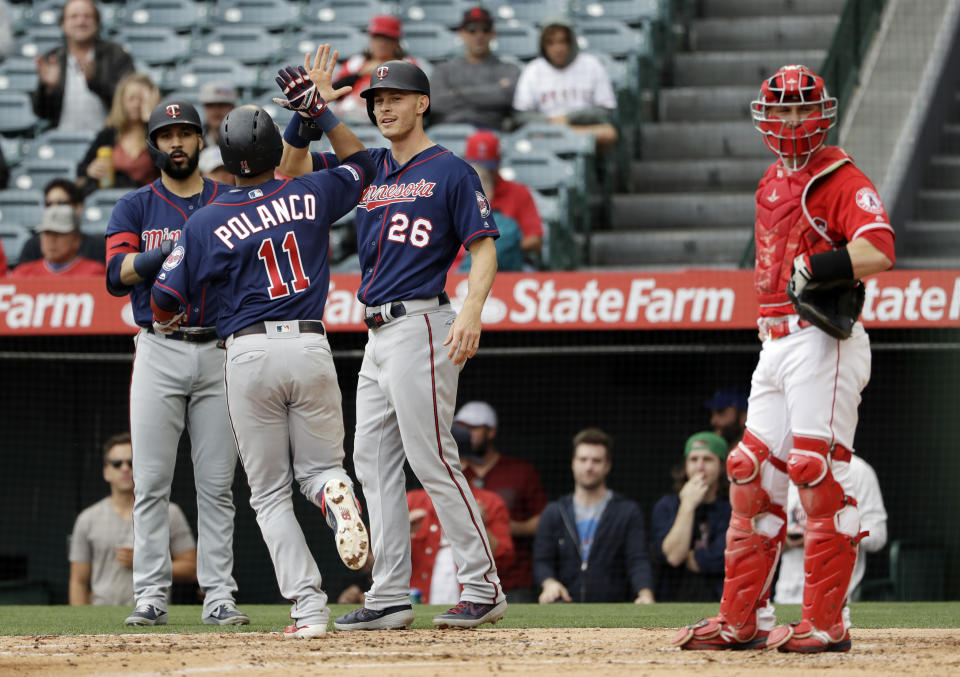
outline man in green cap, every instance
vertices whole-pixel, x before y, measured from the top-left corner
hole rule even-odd
[[[722,593],[726,531],[732,509],[726,495],[724,465],[728,448],[725,439],[716,433],[704,431],[694,434],[687,440],[684,450],[684,472],[675,476],[674,493],[663,496],[654,506],[651,524],[653,543],[661,565],[655,594],[658,601],[718,601]]]

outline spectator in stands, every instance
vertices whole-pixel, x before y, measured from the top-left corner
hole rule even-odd
[[[572,471],[575,485],[573,493],[547,505],[540,519],[533,550],[534,577],[541,588],[539,603],[546,604],[557,601],[598,602],[616,602],[633,601],[637,604],[653,603],[652,579],[642,512],[636,503],[607,488],[605,480],[612,467],[613,439],[601,429],[589,428],[579,432],[573,439]]]
[[[613,123],[616,101],[610,78],[601,62],[596,57],[578,51],[576,37],[572,26],[564,20],[551,20],[543,27],[540,40],[541,56],[528,63],[521,72],[512,106],[518,113],[518,120],[525,122],[541,120],[567,125],[576,132],[594,135],[598,150],[613,147],[619,135]]]
[[[148,75],[132,72],[123,77],[117,85],[110,110],[103,128],[94,139],[78,166],[77,184],[85,197],[99,188],[134,188],[152,183],[160,174],[152,160],[146,144],[146,124],[153,109],[159,101],[160,93]],[[108,157],[103,157],[101,149],[109,149]]]
[[[654,506],[651,523],[653,546],[660,565],[656,593],[659,602],[719,601],[722,592],[726,533],[732,507],[726,497],[725,461],[728,450],[726,440],[715,433],[707,431],[694,434],[687,441],[684,448],[684,473],[675,479],[674,493],[663,496]]]
[[[412,595],[418,595],[421,603],[456,605],[460,599],[461,587],[457,579],[457,568],[452,549],[442,531],[435,509],[425,490],[419,489],[407,492],[411,531],[411,554],[412,570],[410,586]],[[506,505],[498,493],[472,485],[470,487],[475,497],[494,557],[498,572],[505,572],[514,562],[514,545],[510,533],[510,516]],[[459,450],[469,452],[471,447],[471,432],[465,427],[454,422],[453,433]]]
[[[471,401],[463,405],[455,414],[454,423],[467,429],[470,435],[470,445],[460,447],[460,456],[464,474],[471,486],[495,492],[504,500],[510,516],[510,529],[515,553],[512,566],[505,568],[498,567],[498,574],[509,603],[528,603],[536,600],[538,594],[533,588],[532,555],[533,538],[536,534],[541,513],[548,502],[535,467],[528,461],[504,455],[494,445],[498,430],[498,420],[496,412],[490,404],[480,401]]]
[[[542,248],[544,231],[541,219],[531,192],[525,185],[503,179],[498,172],[501,160],[499,140],[496,134],[488,130],[480,130],[468,137],[463,158],[474,166],[483,181],[486,177],[484,189],[493,209],[497,214],[496,218],[499,227],[499,214],[515,219],[521,232],[520,248],[526,256],[539,257]],[[493,186],[488,193],[486,185]]]
[[[378,15],[371,18],[366,31],[370,37],[368,47],[364,52],[349,57],[334,74],[334,88],[351,85],[353,89],[349,95],[342,97],[332,105],[336,114],[346,120],[360,121],[364,124],[369,122],[365,100],[359,95],[370,86],[370,78],[376,67],[386,61],[400,59],[419,65],[415,59],[406,56],[400,42],[402,35],[402,24],[399,18],[389,15]]]
[[[746,427],[747,407],[748,399],[745,392],[737,388],[718,389],[708,400],[704,401],[703,406],[711,411],[710,424],[714,432],[726,440],[728,447],[728,451],[732,451],[742,439]]]
[[[464,56],[436,65],[431,77],[431,123],[467,123],[478,127],[506,131],[511,129],[512,102],[520,71],[517,65],[502,61],[491,53],[490,44],[496,35],[492,15],[485,9],[476,5],[466,11],[457,30],[464,47]]]
[[[83,199],[75,183],[68,179],[56,178],[48,182],[44,188],[44,206],[48,207],[56,205],[69,205],[77,212],[78,217],[82,214],[83,206]],[[81,257],[103,263],[105,259],[105,238],[83,233],[79,253]],[[41,236],[37,231],[23,245],[18,262],[23,263],[37,260],[43,257],[40,244]]]
[[[223,118],[237,105],[237,89],[228,82],[209,81],[203,84],[199,91],[198,100],[203,105],[204,125],[204,145],[209,148],[216,148],[218,144],[219,128]],[[232,174],[229,183],[233,185]]]
[[[69,601],[70,605],[131,605],[134,599],[132,570],[133,550],[133,525],[132,516],[134,500],[132,469],[132,448],[129,433],[121,433],[110,438],[103,447],[103,478],[110,486],[110,495],[82,511],[77,518],[70,540],[69,557],[70,562]],[[197,553],[195,541],[183,512],[177,505],[169,503],[170,541],[174,582],[195,582]]]
[[[874,469],[857,454],[852,454],[849,464],[849,474],[855,490],[861,532],[870,532],[860,542],[856,561],[848,589],[848,600],[863,578],[866,567],[866,554],[878,552],[887,542],[887,516],[878,479]],[[774,601],[778,604],[798,604],[803,602],[804,568],[804,536],[806,524],[806,515],[801,503],[798,489],[792,482],[788,490],[786,507],[787,515],[787,534],[781,559],[779,573],[774,593]],[[849,607],[845,606],[843,611],[844,623],[849,623]]]
[[[40,235],[40,245],[43,258],[25,263],[19,263],[10,275],[16,278],[103,276],[106,270],[102,263],[80,256],[79,251],[82,240],[80,229],[80,216],[72,207],[65,205],[45,207],[41,224],[35,229]]]
[[[120,45],[99,38],[100,22],[99,10],[93,0],[66,0],[61,11],[61,26],[65,42],[49,52],[36,58],[36,64],[39,82],[32,96],[34,112],[40,117],[48,120],[61,129],[98,131],[103,127],[116,85],[122,76],[134,69],[133,61]]]
[[[220,149],[218,145],[206,146],[200,153],[198,161],[198,167],[202,176],[231,186],[235,185],[233,175],[229,173],[224,166]]]

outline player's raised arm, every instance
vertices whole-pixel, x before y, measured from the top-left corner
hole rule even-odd
[[[322,137],[326,132],[340,161],[366,149],[352,131],[340,122],[327,105],[352,91],[352,87],[332,88],[332,74],[337,62],[338,51],[331,51],[330,44],[321,44],[312,58],[308,52],[305,56],[304,65],[296,68],[289,66],[280,70],[276,80],[286,98],[274,98],[275,102],[287,109],[297,111],[298,115],[291,119],[284,133],[283,153],[278,170],[286,176],[300,176],[313,170],[313,160],[309,152],[309,143]]]

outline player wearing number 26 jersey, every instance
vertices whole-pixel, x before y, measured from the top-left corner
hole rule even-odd
[[[352,483],[343,468],[344,436],[340,391],[322,319],[329,286],[328,247],[330,224],[355,206],[373,171],[367,152],[353,133],[340,123],[329,134],[343,162],[338,167],[292,179],[274,179],[274,171],[282,152],[280,133],[264,109],[248,105],[232,110],[223,120],[218,137],[226,169],[236,176],[237,187],[228,190],[191,218],[153,287],[152,298],[156,320],[165,328],[177,320],[175,313],[199,301],[188,295],[199,284],[207,285],[207,294],[218,301],[217,332],[226,347],[225,379],[229,414],[251,490],[251,504],[273,562],[281,594],[294,602],[284,638],[310,638],[324,634],[329,617],[319,571],[296,519],[290,498],[292,479],[296,479],[304,496],[324,511],[335,530],[338,551],[348,567],[359,568],[366,560],[370,543],[352,492]]]

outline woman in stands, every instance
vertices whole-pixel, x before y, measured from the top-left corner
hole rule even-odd
[[[94,140],[78,167],[78,184],[84,197],[101,187],[133,188],[148,184],[160,176],[149,155],[146,144],[146,124],[150,113],[159,101],[159,91],[148,75],[137,73],[130,73],[121,80],[115,91],[111,107],[104,127]],[[111,149],[109,153],[101,152],[101,148]]]

